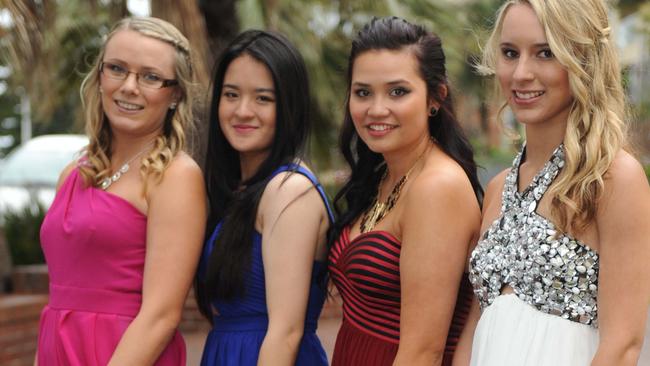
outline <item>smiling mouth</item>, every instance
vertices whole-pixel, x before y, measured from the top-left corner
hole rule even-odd
[[[235,125],[232,127],[236,130],[241,131],[250,131],[256,129],[256,127],[251,125]]]
[[[116,100],[115,102],[119,107],[127,110],[132,111],[142,110],[144,107],[139,105]]]
[[[542,91],[530,92],[522,92],[514,91],[513,94],[514,94],[516,98],[523,100],[533,99],[542,95],[546,92]]]
[[[396,126],[389,125],[385,124],[371,124],[366,127],[372,131],[385,131],[396,128]]]

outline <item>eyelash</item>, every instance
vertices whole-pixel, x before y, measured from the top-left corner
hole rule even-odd
[[[271,103],[275,101],[272,97],[268,96],[260,95],[257,99],[263,102],[266,102]]]
[[[506,59],[512,59],[518,57],[519,54],[514,50],[510,48],[502,48],[501,52]],[[542,59],[549,59],[554,58],[554,55],[550,49],[541,49],[537,54],[538,57]]]
[[[398,87],[391,89],[389,92],[389,96],[394,97],[401,97],[411,92],[410,91],[410,90],[406,88],[402,87]],[[353,91],[353,94],[360,98],[363,98],[368,96],[372,93],[366,89],[358,89]]]
[[[391,89],[389,93],[390,96],[395,97],[400,97],[410,93],[410,90],[406,88],[402,87],[396,87],[398,88]],[[398,94],[395,94],[395,92],[398,92]]]
[[[354,95],[355,95],[358,97],[362,98],[366,97],[370,95],[370,92],[366,89],[357,89],[353,91]]]

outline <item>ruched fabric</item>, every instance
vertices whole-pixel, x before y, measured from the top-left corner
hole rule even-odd
[[[229,301],[215,299],[210,305],[219,312],[213,319],[214,326],[207,337],[201,362],[201,366],[256,366],[261,346],[268,327],[268,311],[266,303],[266,292],[262,251],[262,236],[256,231],[253,235],[253,242],[250,269],[245,275],[245,295]],[[317,322],[325,300],[325,287],[322,283],[325,275],[326,267],[324,262],[315,261],[313,265],[305,322],[304,332],[295,362],[295,366],[327,366],[327,356],[316,334]],[[290,170],[307,177],[317,189],[323,200],[331,219],[333,219],[325,193],[313,174],[299,165],[291,164],[281,166],[270,176],[269,180],[279,173]],[[205,244],[199,269],[200,276],[205,276],[208,261],[221,226],[217,225],[211,237]]]
[[[350,241],[350,228],[346,227],[330,252],[329,257],[329,267],[332,278],[343,300],[343,323],[337,336],[332,363],[333,366],[353,366],[360,365],[377,366],[392,365],[398,350],[400,333],[401,293],[399,264],[401,249],[401,242],[391,234],[385,231],[371,231],[361,234]],[[471,305],[472,291],[466,274],[462,279],[451,324],[448,333],[442,365],[446,366],[451,365],[452,358]]]
[[[93,187],[86,187],[77,169],[74,169],[63,184],[47,214],[41,228],[41,242],[47,263],[50,280],[50,298],[41,315],[38,345],[38,366],[103,366],[108,363],[123,334],[138,312],[141,306],[144,263],[145,259],[147,218],[128,202],[120,197]],[[186,365],[185,343],[177,331],[157,361],[156,366]]]

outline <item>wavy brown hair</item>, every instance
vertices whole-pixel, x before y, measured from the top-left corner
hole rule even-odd
[[[500,51],[499,44],[504,17],[509,7],[515,4],[524,4],[532,8],[544,29],[549,46],[559,63],[565,67],[568,73],[571,93],[573,98],[564,139],[566,162],[558,177],[549,189],[552,199],[552,216],[558,220],[558,228],[564,232],[580,233],[595,219],[599,200],[603,193],[605,175],[620,148],[628,148],[626,119],[627,112],[619,65],[615,47],[611,38],[606,5],[603,0],[511,0],[502,5],[497,14],[495,25],[483,51],[483,58],[477,67],[479,72],[485,75],[494,75],[498,56]],[[505,101],[500,108],[499,115],[508,106]]]
[[[123,19],[116,23],[106,38],[94,64],[82,83],[81,96],[86,124],[86,133],[89,139],[84,158],[85,162],[80,165],[80,171],[86,182],[97,187],[100,182],[111,174],[111,164],[110,160],[112,133],[102,106],[99,89],[100,67],[105,51],[105,46],[114,34],[123,30],[131,30],[146,36],[160,40],[173,46],[175,51],[175,78],[178,82],[179,99],[175,110],[168,110],[162,132],[155,140],[152,150],[142,159],[140,173],[144,182],[143,193],[146,192],[148,178],[153,177],[155,181],[161,180],[165,170],[175,155],[186,148],[186,137],[194,125],[193,107],[198,95],[194,69],[192,65],[193,57],[188,40],[179,30],[169,23],[161,19],[149,17],[132,17]]]

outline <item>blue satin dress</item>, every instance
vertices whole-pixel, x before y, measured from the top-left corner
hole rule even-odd
[[[201,366],[256,366],[260,349],[268,327],[268,312],[266,302],[264,267],[262,257],[262,237],[260,233],[254,232],[250,271],[245,277],[245,296],[228,301],[214,300],[212,304],[219,314],[214,316],[213,321],[214,325],[207,338],[204,348]],[[303,336],[296,359],[295,366],[314,366],[327,365],[326,354],[315,332],[326,294],[326,290],[320,280],[327,270],[326,261],[314,261]],[[273,172],[271,178],[284,171],[294,171],[307,177],[316,187],[324,202],[331,221],[333,217],[324,190],[312,173],[300,166],[292,164],[281,166]],[[221,227],[220,223],[204,246],[200,264],[199,273],[204,274],[217,236]]]

